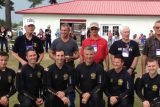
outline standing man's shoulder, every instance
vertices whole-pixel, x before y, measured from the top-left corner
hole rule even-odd
[[[11,74],[15,75],[15,71],[13,69],[6,67],[6,71],[11,73]]]

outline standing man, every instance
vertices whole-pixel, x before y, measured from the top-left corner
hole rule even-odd
[[[9,55],[5,52],[0,52],[0,107],[9,107],[9,97],[11,97],[16,91],[14,84],[15,76],[15,71],[7,67],[6,67],[9,57]]]
[[[113,65],[113,62],[115,55],[119,54],[123,56],[124,58],[124,65],[127,70],[127,71],[131,76],[132,78],[131,83],[132,81],[132,86],[134,86],[134,82],[135,72],[134,72],[136,68],[138,62],[138,58],[140,55],[139,47],[137,43],[137,42],[134,41],[129,39],[130,34],[130,30],[128,26],[125,26],[121,28],[120,32],[122,36],[122,39],[114,42],[113,45],[112,44],[109,51],[111,55],[111,60]],[[131,88],[133,88],[132,91],[131,99],[130,99],[132,106],[134,103],[134,87]]]
[[[48,52],[48,44],[50,49],[51,45],[51,29],[49,24],[47,27],[47,29],[45,29],[45,34],[46,40],[45,39],[46,42],[45,47],[47,54]]]
[[[76,82],[76,89],[80,95],[80,107],[103,107],[105,106],[103,98],[103,91],[102,91],[104,72],[103,67],[101,65],[94,62],[94,54],[95,56],[94,48],[91,46],[86,46],[84,49],[84,54],[85,62],[82,63],[77,66],[76,71],[75,84]]]
[[[27,64],[26,53],[27,50],[30,49],[34,49],[36,51],[37,57],[37,62],[35,63],[39,64],[42,60],[44,56],[44,52],[43,47],[41,40],[37,37],[33,35],[33,33],[35,29],[34,20],[31,18],[27,18],[29,19],[26,19],[24,24],[25,24],[24,28],[25,28],[26,33],[22,36],[17,37],[17,39],[15,41],[12,52],[13,57],[15,57],[19,62],[19,68],[23,65]]]
[[[157,21],[156,21],[153,27],[154,31],[155,31],[155,34],[154,35],[149,37],[146,41],[142,52],[142,74],[146,73],[144,72],[145,70],[146,61],[148,58],[152,58],[156,57],[158,59],[158,63],[160,67],[160,20],[159,20]]]
[[[16,81],[17,87],[16,85],[18,92],[18,99],[20,103],[20,107],[37,107],[43,104],[43,100],[41,95],[43,87],[42,81],[42,77],[44,72],[44,68],[36,62],[37,56],[36,51],[33,49],[28,49],[26,53],[26,58],[28,61],[29,62],[25,65],[23,65],[21,69],[17,75],[17,79]]]
[[[93,47],[95,52],[94,61],[97,63],[101,64],[103,67],[103,62],[104,60],[106,65],[106,69],[107,71],[109,67],[108,60],[108,48],[107,41],[98,35],[99,29],[99,24],[94,22],[95,23],[91,23],[90,26],[90,37],[84,40],[84,41],[81,48],[80,55],[81,53],[80,61],[81,63],[85,61],[84,54],[84,48],[87,46],[91,46]]]
[[[136,83],[136,87],[135,85],[136,92],[138,96],[141,100],[143,104],[143,107],[160,107],[160,102],[159,104],[160,100],[160,76],[157,71],[158,71],[159,65],[157,60],[155,59],[148,59],[147,62],[146,67],[147,73],[143,74],[142,78],[138,79],[137,77]]]
[[[113,62],[114,69],[112,69],[106,72],[106,76],[105,80],[106,79],[104,87],[106,88],[104,88],[104,92],[108,97],[108,107],[132,107],[131,103],[129,101],[129,96],[131,89],[131,78],[129,74],[126,70],[126,69],[123,68],[124,60],[123,56],[121,55],[115,55]]]
[[[44,80],[47,80],[47,84],[46,86],[48,92],[47,98],[45,103],[45,107],[69,107],[67,106],[70,102],[69,98],[67,96],[69,93],[73,91],[73,77],[74,69],[70,66],[65,63],[65,58],[64,51],[62,50],[56,50],[55,53],[55,64],[53,64],[48,67],[46,71],[47,73],[46,79]]]
[[[49,48],[49,53],[50,59],[51,57],[54,61],[55,59],[55,52],[58,48],[59,51],[59,49],[64,50],[65,60],[66,63],[74,68],[74,60],[78,59],[79,57],[78,45],[77,45],[76,41],[71,38],[70,38],[69,34],[70,36],[70,26],[67,24],[63,24],[61,25],[60,34],[61,36],[53,41],[53,42],[50,49]],[[75,97],[75,93],[73,92],[72,91],[70,95],[69,93],[70,100],[71,102],[71,106],[69,107],[75,107],[74,101]]]

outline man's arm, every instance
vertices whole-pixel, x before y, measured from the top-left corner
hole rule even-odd
[[[108,71],[109,69],[109,55],[106,55],[105,60],[106,67],[105,71]]]
[[[20,57],[19,56],[18,54],[12,51],[12,54],[15,59],[16,57],[17,62],[18,61],[23,65],[27,64],[27,61],[26,61]]]
[[[111,62],[113,66],[114,55],[110,54],[111,58],[110,56],[111,60]]]
[[[55,60],[55,52],[53,50],[49,49],[48,52],[49,56],[51,59]]]
[[[142,55],[141,61],[142,71],[142,76],[145,72],[145,68],[147,56],[143,54]]]
[[[39,59],[38,59],[37,63],[41,63],[42,60],[44,56],[44,53],[40,53],[39,55]]]
[[[128,68],[128,72],[131,76],[136,67],[138,62],[138,57],[134,57],[134,59],[129,69]]]

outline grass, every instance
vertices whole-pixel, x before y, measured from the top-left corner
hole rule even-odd
[[[18,63],[12,56],[10,52],[10,59],[9,57],[8,67],[9,67],[15,70],[16,71],[17,71],[18,65]],[[48,56],[48,54],[45,54],[44,60],[42,61],[42,65],[44,68],[53,63],[53,62]],[[16,103],[18,103],[17,98],[17,93],[11,97],[10,100],[10,107],[14,107],[12,106]],[[135,107],[142,107],[142,104],[138,97],[135,95]],[[139,60],[136,71],[137,71],[137,75],[135,76],[140,76],[141,74],[141,69],[140,58]],[[75,100],[76,107],[79,107],[79,96],[76,92],[76,102]],[[76,64],[78,64],[79,60],[76,60]],[[105,95],[104,97],[105,101],[107,98]],[[41,107],[43,107],[42,105]]]

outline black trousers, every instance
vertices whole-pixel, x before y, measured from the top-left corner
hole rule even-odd
[[[64,105],[63,101],[56,96],[55,96],[51,94],[47,94],[45,104],[44,103],[45,107],[68,107],[68,105]]]
[[[25,96],[21,94],[19,94],[18,97],[18,99],[20,103],[19,107],[38,107],[35,102],[35,101],[32,100]]]
[[[82,97],[80,97],[80,107],[105,107],[105,101],[103,99],[103,94],[101,93],[94,93],[96,94],[92,94],[90,98],[87,103],[88,104],[83,104],[82,101]]]
[[[4,106],[0,104],[0,107],[9,107],[9,104],[8,106]]]

